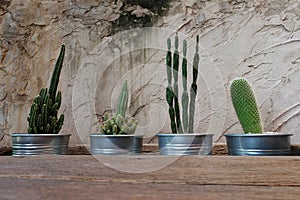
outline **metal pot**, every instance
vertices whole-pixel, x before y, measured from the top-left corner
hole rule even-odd
[[[69,139],[71,134],[35,134],[17,133],[13,133],[12,135],[11,133],[12,141],[12,150],[13,156],[35,155],[51,154],[58,155],[62,155],[67,154],[68,147],[69,143]]]
[[[134,154],[138,154],[142,153],[143,141],[143,136],[137,136],[135,135],[133,140],[133,144],[131,150],[132,153]]]
[[[207,155],[211,154],[212,148],[212,142],[213,134],[209,134],[203,133],[204,134],[199,134],[193,133],[195,134],[157,134],[158,138],[160,155]]]
[[[90,137],[90,147],[91,153],[92,155],[103,154],[113,155],[122,154],[128,154],[131,150],[133,145],[134,135],[109,135],[95,134],[91,134]]]
[[[291,147],[290,142],[290,137],[294,134],[274,133],[264,133],[260,134],[225,134],[228,150],[229,155],[238,155],[271,156],[286,155],[290,155],[290,151]]]

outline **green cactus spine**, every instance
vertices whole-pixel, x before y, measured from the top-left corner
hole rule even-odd
[[[233,105],[238,118],[243,129],[245,133],[262,133],[263,131],[260,118],[259,112],[255,98],[254,94],[249,84],[246,80],[242,78],[239,78],[232,81],[230,89],[231,91],[231,96]]]
[[[60,107],[61,103],[61,93],[59,90],[57,93],[57,88],[60,74],[63,62],[65,51],[65,47],[66,46],[62,45],[61,50],[59,56],[55,65],[54,71],[50,83],[49,90],[46,88],[42,88],[38,96],[34,100],[32,104],[30,112],[27,120],[29,124],[28,127],[28,133],[35,134],[58,134],[62,127],[64,119],[63,113],[58,119],[57,117],[57,113]]]
[[[135,131],[137,126],[137,121],[132,117],[126,116],[126,112],[128,104],[128,87],[127,80],[125,80],[123,84],[122,89],[120,93],[118,102],[117,111],[116,115],[110,118],[107,113],[104,115],[102,119],[103,123],[100,127],[100,131],[102,134],[111,135],[125,135],[134,134]]]
[[[187,51],[187,43],[185,39],[183,42],[183,52],[182,69],[182,82],[183,86],[182,101],[182,120],[183,130],[186,134],[188,131],[188,106],[189,98],[187,90],[187,61],[186,57]]]
[[[175,41],[175,50],[173,54],[173,72],[174,82],[173,87],[173,91],[174,107],[175,105],[174,111],[175,109],[176,126],[178,133],[182,133],[183,132],[181,122],[180,111],[178,99],[178,78],[179,60],[178,42],[178,35],[176,32]]]
[[[172,62],[171,43],[171,39],[169,38],[168,37],[167,42],[168,50],[166,60],[166,69],[167,73],[168,85],[166,91],[166,98],[169,108],[169,114],[171,125],[172,133],[177,133],[177,129],[175,119],[175,111],[173,106],[174,100],[172,86]]]
[[[195,105],[195,101],[197,93],[197,79],[198,75],[199,59],[199,37],[197,34],[196,41],[196,51],[194,55],[193,64],[193,79],[190,90],[190,99],[189,116],[189,124],[188,131],[189,133],[193,133],[194,131],[194,121]]]

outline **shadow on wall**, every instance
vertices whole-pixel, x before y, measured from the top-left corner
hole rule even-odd
[[[118,32],[135,28],[146,27],[151,27],[159,18],[160,17],[166,14],[169,9],[169,4],[172,0],[146,0],[148,1],[142,0],[125,0],[121,2],[123,4],[121,7],[120,12],[121,12],[120,16],[117,20],[113,22],[112,27],[112,34],[114,34]],[[117,0],[116,1],[116,3],[119,3]]]

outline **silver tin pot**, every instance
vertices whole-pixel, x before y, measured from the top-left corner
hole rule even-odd
[[[291,144],[290,143],[290,137],[294,134],[274,133],[264,133],[260,134],[225,134],[228,150],[229,155],[245,155],[252,156],[250,155],[257,156],[273,156],[286,155],[290,155]]]
[[[212,148],[213,134],[198,134],[194,133],[196,134],[157,134],[158,138],[160,155],[207,155],[211,154]]]
[[[12,152],[13,156],[37,155],[51,154],[56,155],[62,155],[67,154],[67,152],[69,144],[69,139],[71,134],[35,134],[17,133],[13,133],[12,135],[11,133],[12,141]]]
[[[134,136],[133,142],[132,146],[131,151],[133,154],[138,154],[142,153],[143,141],[143,136]]]
[[[105,154],[109,155],[128,154],[131,150],[133,145],[134,135],[109,135],[95,134],[91,134],[90,137],[90,151],[92,155]]]

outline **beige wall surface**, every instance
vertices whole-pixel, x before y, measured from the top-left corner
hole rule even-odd
[[[119,90],[123,79],[128,79],[131,102],[129,112],[139,120],[138,134],[143,134],[150,138],[159,132],[170,132],[167,104],[165,100],[165,90],[167,83],[165,67],[166,43],[167,37],[174,38],[175,32],[179,33],[180,42],[186,37],[188,44],[188,61],[190,70],[194,52],[196,35],[200,35],[200,60],[195,122],[195,131],[215,133],[214,142],[224,142],[223,133],[236,133],[243,132],[232,107],[228,87],[231,80],[237,77],[245,77],[253,86],[260,109],[265,131],[293,132],[292,143],[300,143],[300,129],[299,125],[300,99],[300,4],[298,0],[202,0],[139,1],[121,0],[54,0],[50,1],[22,0],[2,0],[0,6],[0,132],[5,135],[0,145],[10,145],[9,133],[27,131],[27,117],[32,101],[41,88],[48,85],[56,58],[62,43],[66,44],[66,54],[59,87],[63,94],[61,112],[65,114],[65,122],[61,133],[72,133],[71,144],[88,143],[88,133],[97,132],[98,118],[106,112],[114,112]]]

